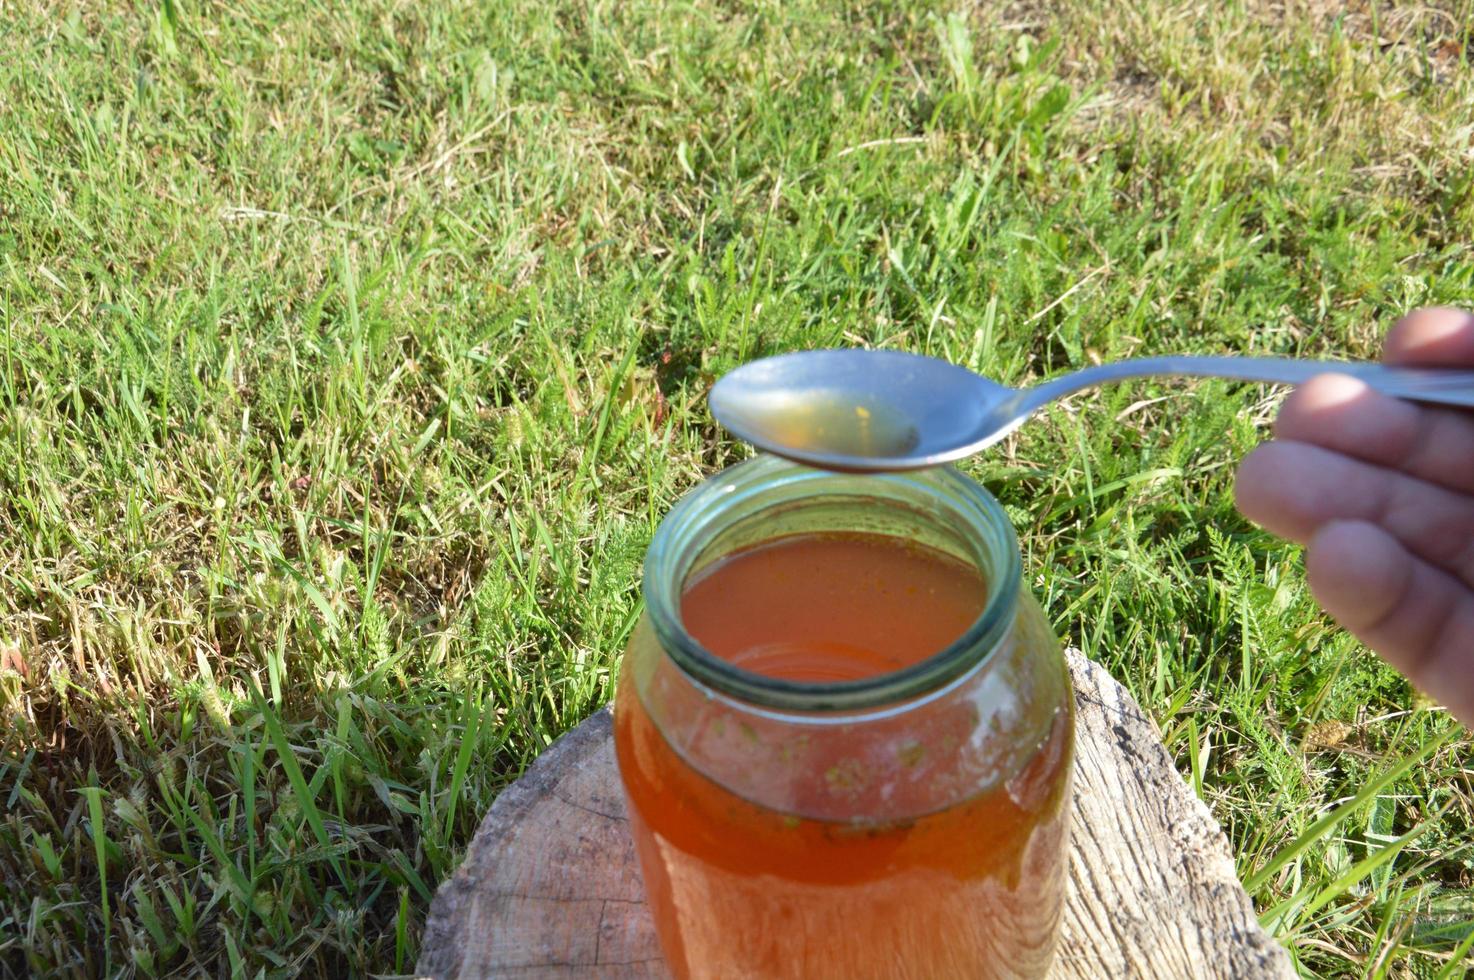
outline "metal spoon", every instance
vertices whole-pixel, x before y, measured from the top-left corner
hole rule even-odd
[[[1353,375],[1383,393],[1415,401],[1474,408],[1474,370],[1392,367],[1371,363],[1259,358],[1171,356],[1128,360],[1087,368],[1025,389],[1008,388],[951,363],[926,356],[887,350],[840,349],[796,352],[755,361],[731,371],[717,382],[708,397],[714,417],[731,432],[761,449],[816,467],[849,471],[891,471],[927,467],[967,457],[1004,438],[1043,405],[1084,388],[1125,379],[1167,375],[1213,377],[1278,384],[1299,384],[1323,372]]]

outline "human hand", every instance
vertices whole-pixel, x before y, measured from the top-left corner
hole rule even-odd
[[[1270,531],[1306,545],[1307,574],[1314,597],[1329,614],[1468,726],[1474,727],[1474,413],[1415,405],[1374,391],[1350,376],[1327,374],[1300,386],[1285,402],[1276,421],[1274,440],[1258,447],[1241,464],[1234,493],[1243,515]],[[1447,308],[1418,309],[1397,323],[1387,337],[1384,359],[1391,364],[1474,367],[1474,314]]]

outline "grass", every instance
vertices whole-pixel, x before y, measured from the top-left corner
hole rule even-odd
[[[655,525],[680,493],[747,452],[713,428],[702,399],[712,377],[748,358],[800,346],[871,344],[930,351],[1013,383],[1131,353],[1179,351],[1375,356],[1381,330],[1409,307],[1474,298],[1474,81],[1468,0],[1435,5],[1047,0],[963,10],[920,1],[462,3],[29,3],[0,10],[0,974],[339,975],[411,971],[428,903],[496,794],[550,741],[604,702],[638,603],[640,559]],[[1081,396],[966,467],[1004,500],[1020,531],[1031,581],[1062,635],[1108,665],[1157,718],[1184,774],[1226,828],[1258,909],[1306,976],[1458,977],[1474,931],[1474,801],[1468,734],[1316,613],[1295,551],[1246,525],[1229,504],[1233,462],[1265,434],[1277,395],[1251,385],[1146,383]]]

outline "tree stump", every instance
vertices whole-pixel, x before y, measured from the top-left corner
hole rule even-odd
[[[1176,979],[1197,977],[1274,978],[1293,976],[1286,953],[1262,930],[1236,874],[1228,844],[1206,807],[1183,783],[1153,724],[1123,687],[1075,650],[1066,653],[1076,692],[1077,726],[1069,891],[1052,978],[1153,977]],[[580,976],[606,978],[666,977],[628,829],[607,707],[555,742],[490,808],[457,872],[440,886],[430,912],[417,972],[434,978]]]

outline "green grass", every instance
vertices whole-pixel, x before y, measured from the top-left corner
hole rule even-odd
[[[1372,356],[1390,320],[1417,304],[1474,300],[1474,76],[1470,2],[1408,5],[1034,1],[962,14],[930,2],[491,2],[43,4],[0,7],[0,974],[338,975],[412,970],[427,906],[493,798],[551,740],[604,702],[637,607],[641,555],[658,520],[702,476],[747,454],[713,427],[703,402],[710,379],[746,359],[794,347],[865,343],[932,352],[1014,383],[1129,353],[1180,351]],[[1259,910],[1307,976],[1459,976],[1474,926],[1474,801],[1468,735],[1314,610],[1295,551],[1246,525],[1229,504],[1233,462],[1266,433],[1275,394],[1249,385],[1145,383],[1081,396],[966,467],[1004,500],[1020,529],[1030,580],[1063,636],[1109,666],[1158,720],[1185,776],[1225,826]]]

